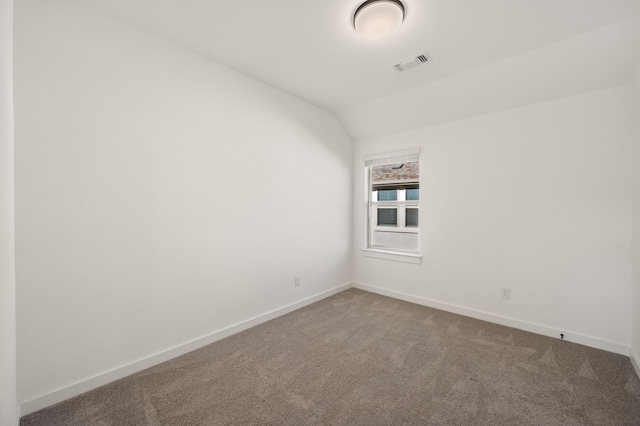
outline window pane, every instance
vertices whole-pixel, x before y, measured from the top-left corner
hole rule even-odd
[[[397,199],[397,192],[396,188],[391,190],[378,190],[378,201],[396,201]]]
[[[406,211],[406,226],[417,227],[418,225],[418,215],[419,209],[415,208],[407,208]]]
[[[393,208],[394,209],[388,208],[378,208],[377,213],[378,221],[377,226],[397,226],[397,209]]]
[[[419,189],[415,188],[417,189],[407,189],[406,192],[406,200],[419,200]]]

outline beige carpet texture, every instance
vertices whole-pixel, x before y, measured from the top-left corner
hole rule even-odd
[[[141,372],[22,418],[21,426],[46,425],[493,425],[640,425],[640,381],[627,357],[354,289],[350,289],[334,296]]]

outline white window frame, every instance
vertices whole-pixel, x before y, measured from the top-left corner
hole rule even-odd
[[[420,221],[417,227],[406,227],[406,208],[415,208],[420,209],[420,200],[406,200],[406,189],[398,189],[398,199],[393,201],[383,201],[373,200],[371,167],[378,165],[386,165],[420,161],[420,148],[369,155],[364,157],[365,185],[365,240],[362,252],[365,256],[418,264],[421,264],[420,245]],[[381,247],[373,245],[373,232],[389,232],[418,234],[418,247],[416,251],[387,247]],[[394,207],[398,209],[397,217],[397,226],[377,225],[377,209],[384,206]]]
[[[370,205],[371,225],[372,223],[371,230],[381,232],[414,233],[419,233],[419,225],[416,227],[411,227],[406,225],[406,210],[409,208],[414,208],[419,210],[419,200],[406,200],[406,189],[397,189],[398,193],[398,200],[383,201],[371,200]],[[384,225],[378,225],[378,220],[377,216],[378,208],[386,208],[396,208],[397,212],[397,222],[396,226]]]

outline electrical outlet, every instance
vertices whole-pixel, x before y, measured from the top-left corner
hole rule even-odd
[[[296,287],[300,286],[301,282],[301,277],[299,276],[295,276],[294,279],[294,284]]]
[[[510,299],[510,288],[501,288],[501,298],[506,299]]]

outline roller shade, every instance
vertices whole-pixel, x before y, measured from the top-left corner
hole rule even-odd
[[[414,149],[399,151],[384,153],[368,155],[364,157],[365,166],[372,166],[389,165],[406,163],[419,161],[420,149],[415,147]]]

